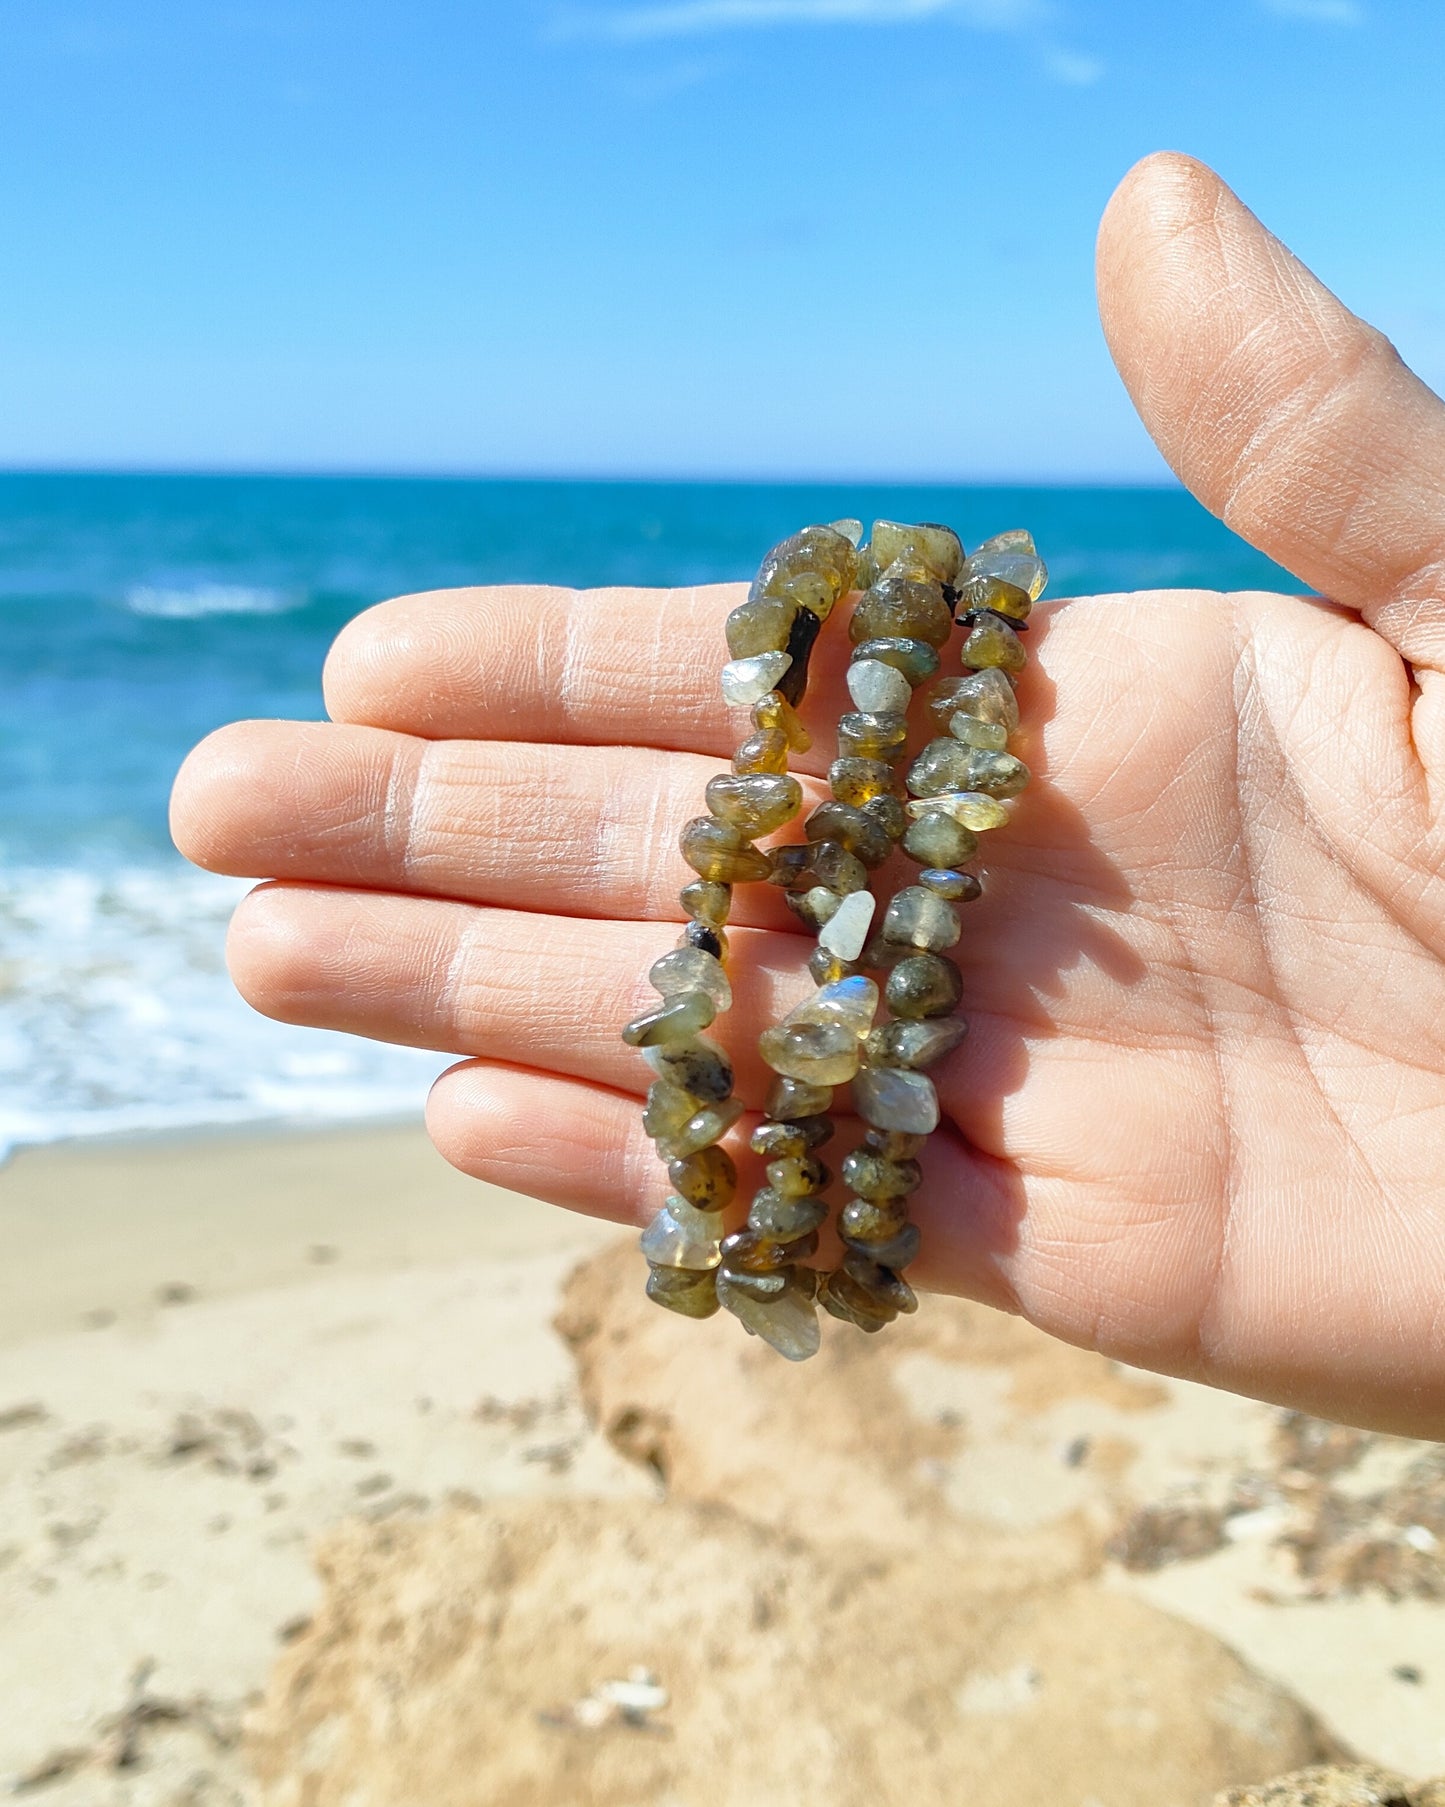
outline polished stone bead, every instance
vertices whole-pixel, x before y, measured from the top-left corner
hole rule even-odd
[[[679,900],[686,914],[691,918],[715,928],[722,928],[728,922],[732,897],[731,886],[698,879],[682,889]]]
[[[865,1130],[862,1145],[887,1159],[900,1161],[914,1158],[926,1144],[928,1138],[924,1135],[872,1127]]]
[[[858,807],[832,800],[821,805],[812,812],[805,825],[805,834],[810,843],[829,841],[839,843],[871,870],[882,864],[892,851],[892,845],[881,826]]]
[[[650,1271],[646,1287],[647,1296],[659,1305],[689,1318],[704,1319],[714,1315],[719,1308],[714,1270],[701,1271],[662,1267],[655,1267]]]
[[[938,811],[928,811],[915,820],[908,822],[901,839],[902,850],[918,863],[934,867],[950,867],[970,858],[978,851],[978,836],[950,816]]]
[[[729,825],[709,816],[692,819],[684,828],[680,837],[680,848],[687,863],[705,880],[729,884],[758,881],[767,877],[771,869],[768,855],[751,846],[745,837]]]
[[[921,1243],[921,1233],[918,1225],[909,1223],[902,1226],[892,1238],[881,1242],[866,1242],[845,1238],[845,1249],[851,1253],[855,1252],[876,1263],[879,1267],[895,1274],[916,1259]]]
[[[841,1171],[843,1182],[862,1200],[902,1199],[917,1189],[922,1179],[921,1169],[916,1161],[891,1161],[869,1150],[861,1148],[852,1151],[844,1160]],[[857,1234],[845,1229],[844,1234]]]
[[[899,796],[890,793],[871,798],[860,806],[865,814],[873,818],[889,837],[890,842],[897,842],[905,831],[908,821],[903,801]]]
[[[931,951],[939,951],[955,944],[960,939],[961,928],[957,914],[947,902],[923,886],[908,886],[897,892],[886,910],[881,932],[884,939],[895,944]]]
[[[925,1069],[944,1057],[963,1041],[967,1033],[967,1019],[954,1015],[935,1019],[893,1021],[880,1025],[871,1032],[865,1041],[865,1058],[870,1065],[918,1069]]]
[[[889,974],[885,989],[886,1002],[895,1017],[913,1020],[949,1015],[957,1006],[962,996],[962,981],[958,967],[943,955],[929,952],[911,955],[897,964]]]
[[[1008,752],[968,748],[964,748],[969,760],[961,775],[963,780],[958,788],[975,791],[998,798],[1012,798],[1022,793],[1031,780],[1030,770],[1024,762]]]
[[[825,1190],[831,1179],[830,1169],[814,1155],[776,1159],[767,1165],[766,1176],[769,1186],[786,1198],[817,1194]]]
[[[658,993],[667,998],[693,991],[705,992],[722,1012],[732,1007],[732,991],[726,972],[718,959],[704,950],[684,947],[663,955],[649,968],[648,981]]]
[[[768,850],[770,869],[767,882],[776,887],[787,889],[805,889],[814,882],[812,863],[814,850],[810,843],[800,843],[774,847]]]
[[[868,890],[851,893],[843,902],[819,935],[819,946],[828,953],[848,962],[856,961],[866,942],[877,901]]]
[[[851,1324],[867,1333],[876,1333],[895,1318],[897,1313],[885,1302],[872,1296],[845,1272],[841,1270],[823,1276],[816,1302],[838,1320]]]
[[[789,632],[799,604],[789,598],[763,596],[743,603],[728,615],[725,628],[728,650],[735,661],[766,653],[786,650]]]
[[[727,1278],[741,1290],[753,1298],[764,1299],[778,1296],[787,1285],[786,1261],[780,1260],[777,1266],[765,1270],[755,1266],[749,1268],[738,1263],[728,1269]]]
[[[989,751],[1003,751],[1007,749],[1008,732],[1001,725],[983,721],[962,712],[955,712],[948,721],[948,732],[956,740],[969,747]]]
[[[1046,586],[1048,575],[1046,567],[1035,551],[1020,547],[1004,547],[993,544],[979,549],[964,561],[959,581],[962,586],[977,577],[995,577],[1024,591],[1031,600],[1037,600]]]
[[[784,1024],[805,1023],[842,1023],[860,1041],[872,1027],[879,1001],[879,988],[875,982],[863,975],[856,975],[825,985],[790,1011],[784,1019]]]
[[[786,652],[776,651],[758,654],[748,658],[733,660],[722,666],[721,687],[725,701],[730,705],[741,706],[753,705],[775,690],[779,681],[792,662]]]
[[[652,1265],[697,1270],[717,1267],[721,1260],[720,1244],[724,1233],[722,1212],[698,1210],[681,1197],[670,1197],[640,1238],[642,1251]]]
[[[828,783],[836,801],[858,807],[877,796],[896,793],[899,787],[899,776],[894,766],[881,760],[857,757],[844,757],[834,761],[828,771]]]
[[[859,1037],[844,1023],[835,1021],[824,1023],[783,1023],[764,1031],[758,1042],[759,1052],[767,1065],[785,1077],[801,1080],[813,1085],[830,1087],[848,1081],[857,1070],[859,1059]]]
[[[938,1099],[933,1084],[925,1074],[905,1069],[864,1067],[859,1071],[853,1083],[853,1096],[856,1109],[865,1122],[884,1128],[920,1134],[931,1133],[939,1121]]]
[[[850,640],[855,646],[878,638],[904,638],[921,640],[936,648],[943,646],[953,629],[953,616],[938,583],[887,574],[862,594],[849,623]]]
[[[872,1296],[901,1313],[908,1314],[917,1310],[917,1300],[910,1287],[897,1274],[873,1261],[860,1250],[850,1250],[845,1253],[842,1271]]]
[[[644,1132],[654,1140],[679,1133],[698,1109],[701,1102],[680,1086],[667,1079],[658,1079],[649,1088],[643,1115]]]
[[[686,925],[682,939],[683,946],[707,953],[720,960],[725,959],[728,951],[728,941],[725,931],[702,922],[694,921]]]
[[[740,745],[732,760],[733,771],[739,775],[752,775],[761,773],[782,774],[787,772],[789,744],[785,735],[779,729],[765,729],[748,736]]]
[[[955,590],[955,612],[958,619],[974,611],[987,610],[1016,621],[1027,620],[1033,605],[1027,591],[996,577],[974,575]]]
[[[827,1143],[836,1132],[830,1115],[824,1114],[786,1122],[764,1122],[753,1131],[749,1144],[753,1152],[769,1160],[789,1158],[807,1154]]]
[[[973,769],[970,763],[974,752],[949,736],[931,740],[915,758],[909,768],[906,781],[908,790],[915,797],[926,798],[946,792],[972,789],[965,776]]]
[[[767,1117],[777,1122],[792,1122],[812,1118],[828,1112],[832,1103],[834,1088],[781,1076],[775,1080],[768,1093],[764,1108]]]
[[[719,1300],[747,1329],[767,1342],[786,1358],[795,1361],[807,1359],[817,1352],[822,1338],[811,1293],[793,1276],[775,1297],[759,1300],[737,1284],[727,1270],[720,1270],[717,1287]]]
[[[850,1199],[839,1214],[838,1223],[839,1234],[849,1242],[870,1243],[891,1241],[905,1226],[909,1220],[906,1196],[877,1193]]]
[[[735,1194],[737,1174],[734,1163],[726,1151],[713,1145],[691,1155],[673,1160],[669,1165],[669,1180],[675,1192],[699,1211],[717,1212],[724,1210]]]
[[[974,902],[982,893],[982,885],[974,874],[947,868],[925,868],[918,875],[919,883],[940,897],[952,902]]]
[[[837,893],[824,886],[812,886],[805,892],[787,892],[784,900],[794,915],[809,928],[815,932],[821,931],[837,912],[843,900]]]
[[[657,1138],[656,1149],[659,1157],[669,1162],[689,1156],[718,1142],[742,1115],[745,1108],[740,1099],[730,1097],[716,1103],[710,1104],[695,1113],[678,1132]]]
[[[979,542],[975,548],[976,554],[990,553],[1002,550],[1036,553],[1037,549],[1032,532],[1027,529],[1017,528],[1002,531]]]
[[[934,812],[945,814],[972,831],[979,832],[1002,826],[1009,820],[1009,813],[997,799],[980,792],[968,791],[942,792],[907,805],[909,815],[917,819]]]
[[[949,731],[954,714],[961,713],[983,722],[1000,726],[1009,734],[1016,732],[1020,721],[1017,699],[1012,686],[1002,671],[990,667],[961,678],[943,680],[931,691],[927,706],[939,728]]]
[[[852,587],[857,567],[856,547],[847,534],[828,526],[815,525],[808,527],[780,542],[768,552],[761,564],[751,592],[754,596],[785,592],[793,579],[816,575],[826,579],[828,595],[833,603]]]
[[[712,998],[700,991],[675,994],[660,1007],[629,1022],[622,1031],[622,1039],[629,1047],[642,1048],[688,1041],[710,1025],[716,1014],[716,1006]]]
[[[900,672],[914,689],[932,677],[939,669],[940,657],[938,650],[926,641],[906,637],[882,636],[856,644],[852,656],[855,663],[870,660],[888,664]]]
[[[849,712],[841,716],[838,725],[838,748],[840,757],[863,757],[888,761],[900,758],[906,746],[908,731],[907,716],[895,710],[875,713]]]
[[[974,618],[960,650],[960,663],[969,669],[996,668],[1009,672],[1020,672],[1027,662],[1027,656],[1022,643],[1012,628],[996,617],[985,615]]]
[[[866,888],[868,881],[868,869],[858,857],[850,852],[838,841],[823,840],[808,843],[811,856],[809,870],[814,881],[843,896]]]
[[[911,687],[902,672],[892,665],[879,660],[854,660],[847,672],[847,689],[856,709],[863,712],[906,711],[911,699]]]
[[[811,746],[811,738],[790,702],[777,691],[772,691],[755,704],[752,713],[753,727],[759,731],[776,730],[783,734],[789,747],[796,752],[807,752]]]
[[[712,814],[735,828],[750,840],[772,833],[798,814],[802,805],[802,788],[797,779],[786,775],[757,774],[748,776],[722,775],[711,778],[705,789],[705,803]]]
[[[954,582],[962,567],[965,553],[957,535],[951,528],[932,523],[906,524],[880,520],[873,523],[870,544],[876,565],[883,571],[899,559],[925,570],[934,581],[945,584]]]
[[[783,1242],[762,1234],[749,1223],[749,1227],[732,1233],[724,1238],[721,1247],[722,1265],[731,1271],[753,1274],[775,1273],[809,1257],[816,1252],[818,1241],[816,1234],[812,1231]]]
[[[831,530],[846,537],[855,549],[860,545],[863,537],[863,523],[858,519],[849,517],[836,520],[828,524]]]
[[[808,956],[807,969],[810,977],[820,986],[854,975],[858,969],[856,963],[842,960],[822,947],[815,947]]]
[[[643,1049],[646,1062],[659,1077],[681,1087],[701,1103],[712,1103],[728,1098],[733,1088],[733,1068],[723,1050],[698,1036],[690,1041]]]
[[[772,1243],[791,1244],[816,1231],[826,1219],[828,1206],[815,1195],[785,1196],[771,1187],[763,1187],[755,1194],[748,1216],[748,1228],[761,1240]]]

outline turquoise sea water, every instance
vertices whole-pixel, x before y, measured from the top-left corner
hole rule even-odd
[[[231,995],[220,958],[225,917],[243,886],[188,871],[170,848],[165,829],[166,791],[186,748],[219,723],[251,715],[321,716],[319,670],[328,641],[348,617],[386,595],[445,585],[514,579],[584,585],[693,583],[746,577],[767,545],[803,522],[848,514],[950,521],[968,541],[1009,525],[1030,524],[1052,568],[1051,595],[1160,586],[1297,587],[1178,490],[930,488],[216,477],[0,475],[0,1144],[111,1130],[290,1115],[332,1118],[417,1105],[438,1058],[282,1027],[255,1018]]]

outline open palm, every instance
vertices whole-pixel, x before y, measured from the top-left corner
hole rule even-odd
[[[1012,824],[987,842],[988,882],[958,948],[971,1036],[937,1072],[946,1121],[926,1154],[919,1282],[1018,1309],[1052,1332],[1127,1360],[1363,1422],[1438,1434],[1445,1413],[1445,831],[1437,787],[1445,770],[1445,408],[1283,250],[1206,169],[1163,156],[1135,170],[1111,203],[1100,240],[1100,298],[1114,353],[1149,427],[1186,482],[1243,534],[1331,599],[1173,592],[1082,599],[1037,611],[1018,747],[1037,775]],[[328,724],[249,723],[221,731],[193,754],[176,788],[177,842],[204,866],[276,879],[243,903],[233,928],[232,966],[243,993],[266,1013],[472,1056],[437,1083],[428,1120],[442,1153],[469,1172],[584,1210],[642,1223],[666,1186],[638,1120],[645,1070],[617,1030],[645,1002],[647,964],[676,939],[677,835],[736,736],[715,685],[734,586],[668,592],[457,591],[385,603],[346,628],[327,665]],[[743,1098],[762,1098],[756,1034],[805,993],[806,939],[773,891],[745,886],[734,910],[738,1006],[725,1022]],[[809,702],[819,776],[843,694],[846,637],[838,626],[819,644]]]

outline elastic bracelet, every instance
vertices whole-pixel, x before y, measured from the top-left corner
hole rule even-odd
[[[861,554],[856,521],[806,529],[770,551],[746,600],[728,619],[724,698],[752,706],[753,732],[705,794],[710,813],[683,829],[682,852],[698,876],[681,894],[689,920],[682,946],[656,963],[649,976],[663,1002],[623,1031],[656,1072],[643,1122],[668,1167],[674,1190],[643,1236],[652,1299],[687,1316],[709,1317],[722,1305],[788,1359],[803,1360],[820,1346],[816,1305],[870,1333],[918,1303],[902,1272],[919,1251],[907,1201],[922,1179],[916,1157],[939,1117],[936,1092],[925,1071],[963,1040],[960,971],[945,954],[962,932],[954,906],[980,895],[979,879],[960,869],[1029,777],[1005,743],[1019,720],[1011,680],[1025,660],[1019,632],[1047,576],[1027,533],[1000,534],[967,558],[950,528],[879,522]],[[733,884],[766,881],[782,887],[794,912],[820,936],[808,967],[819,989],[760,1038],[760,1053],[777,1074],[750,1146],[768,1165],[743,1228],[725,1235],[724,1214],[737,1186],[733,1160],[716,1144],[741,1115],[726,1054],[700,1033],[731,1003],[725,930]],[[838,756],[827,773],[833,799],[810,813],[803,843],[764,850],[755,844],[800,813],[802,788],[786,771],[788,753],[809,747],[792,706],[803,698],[811,649],[838,601],[853,586],[864,590],[851,617],[850,711],[839,720]],[[833,1138],[833,1087],[849,1081],[865,1135],[841,1165],[851,1195],[838,1217],[843,1262],[831,1273],[812,1269],[832,1175],[815,1152]],[[956,616],[964,629],[961,678],[944,678],[926,699],[935,723],[948,731],[918,754],[902,781],[911,694],[936,674]],[[870,879],[898,846],[924,870],[892,898],[878,923]],[[891,1020],[875,1024],[881,989],[866,971],[880,972]]]

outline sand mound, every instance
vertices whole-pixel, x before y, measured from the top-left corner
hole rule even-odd
[[[1022,1597],[953,1562],[883,1561],[869,1548],[825,1554],[717,1510],[668,1504],[578,1501],[451,1507],[425,1520],[342,1527],[322,1552],[326,1599],[312,1629],[282,1660],[253,1730],[251,1753],[270,1807],[451,1807],[758,1806],[877,1807],[885,1801],[966,1799],[972,1807],[1039,1807],[1094,1798],[1116,1807],[1195,1807],[1209,1790],[1317,1756],[1320,1742],[1302,1709],[1248,1671],[1210,1636],[1090,1583]]]

